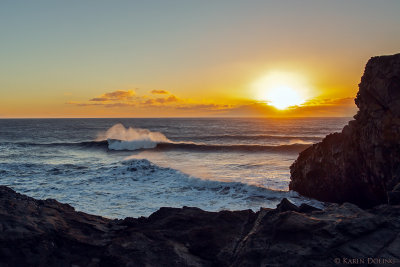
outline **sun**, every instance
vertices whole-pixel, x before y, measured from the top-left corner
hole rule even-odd
[[[291,106],[295,106],[304,103],[305,99],[301,96],[299,92],[292,88],[287,86],[280,86],[276,87],[270,88],[266,91],[265,95],[265,98],[268,103],[269,104],[277,108],[282,110],[287,108]]]
[[[253,85],[255,92],[257,100],[261,101],[278,109],[283,110],[293,106],[298,106],[304,103],[309,97],[310,86],[306,83],[304,78],[299,74],[284,72],[271,72],[257,80]]]

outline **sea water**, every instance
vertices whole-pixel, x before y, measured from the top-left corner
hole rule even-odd
[[[165,118],[157,119],[0,119],[0,184],[8,186],[21,193],[40,199],[52,198],[71,205],[77,210],[113,218],[147,216],[161,207],[195,206],[208,211],[253,209],[257,210],[261,207],[274,208],[282,198],[287,198],[296,204],[307,203],[321,208],[323,203],[303,197],[287,189],[290,179],[290,166],[302,150],[319,141],[327,134],[339,131],[351,118],[287,118],[283,119],[259,118]]]

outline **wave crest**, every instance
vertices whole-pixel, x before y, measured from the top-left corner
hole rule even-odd
[[[147,129],[133,128],[127,128],[119,122],[106,131],[98,136],[97,141],[107,140],[108,144],[108,148],[111,150],[130,150],[147,149],[154,148],[160,143],[171,143],[171,141],[163,134],[159,132],[153,132]]]

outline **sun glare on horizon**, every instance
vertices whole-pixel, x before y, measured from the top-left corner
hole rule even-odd
[[[261,101],[278,109],[283,110],[288,108],[292,106],[297,106],[303,104],[310,96],[310,86],[306,83],[304,78],[300,75],[292,73],[284,72],[272,72],[257,80],[253,85],[257,100]]]
[[[284,86],[280,86],[278,87],[274,87],[269,89],[266,93],[265,99],[266,98],[268,102],[268,104],[269,104],[281,110],[285,109],[291,106],[301,105],[305,101],[296,90],[290,87]]]

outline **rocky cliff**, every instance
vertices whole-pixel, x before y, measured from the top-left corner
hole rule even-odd
[[[359,86],[359,90],[355,102],[359,109],[358,113],[354,116],[355,120],[350,121],[348,125],[343,128],[342,132],[329,135],[321,142],[316,144],[302,152],[291,167],[291,181],[289,188],[298,192],[303,195],[325,201],[341,203],[346,202],[351,202],[363,207],[368,207],[387,202],[387,195],[394,202],[398,201],[399,190],[393,190],[400,181],[400,54],[395,55],[374,57],[369,60],[367,64]]]
[[[342,205],[332,204],[322,211],[306,205],[297,207],[285,199],[274,209],[262,209],[255,213],[249,210],[239,211],[206,212],[197,208],[162,208],[147,218],[112,220],[75,211],[71,206],[52,200],[38,200],[19,194],[4,186],[0,186],[0,266],[337,266],[337,263],[347,263],[361,260],[372,263],[400,264],[400,206],[382,206],[369,210],[363,210],[352,204],[347,203]]]

